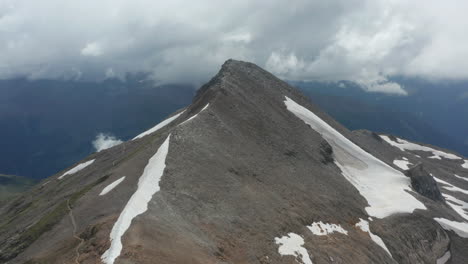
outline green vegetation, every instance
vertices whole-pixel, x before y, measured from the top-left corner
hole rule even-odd
[[[12,243],[8,249],[9,252],[6,254],[9,259],[13,258],[37,239],[45,232],[48,231],[62,219],[64,218],[69,211],[68,206],[68,202],[72,208],[75,202],[85,194],[89,191],[95,186],[101,183],[107,179],[110,175],[105,175],[97,180],[93,183],[87,185],[78,191],[74,193],[66,199],[61,202],[53,209],[41,217],[42,218],[38,221],[19,236],[16,243]],[[2,256],[0,254],[0,260],[2,260]]]
[[[36,182],[35,180],[28,178],[19,176],[9,175],[0,174],[0,202],[10,199],[18,194],[27,190],[33,186]]]

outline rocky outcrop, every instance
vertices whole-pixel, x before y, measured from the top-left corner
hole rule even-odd
[[[329,143],[325,140],[323,140],[320,145],[320,152],[322,156],[322,163],[326,164],[334,162],[333,161],[333,149]]]
[[[416,192],[432,200],[437,201],[445,201],[438,187],[436,182],[429,172],[425,170],[425,169],[422,163],[420,163],[406,171],[405,174],[410,177],[412,186]]]

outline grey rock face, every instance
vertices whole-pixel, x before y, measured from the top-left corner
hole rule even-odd
[[[323,140],[320,145],[320,152],[322,155],[322,161],[325,165],[326,164],[333,162],[333,149],[329,143],[325,140]]]
[[[94,154],[85,160],[96,159],[92,165],[61,180],[56,179],[62,174],[54,175],[11,203],[0,206],[0,260],[10,263],[100,263],[102,254],[109,249],[111,232],[124,207],[139,187],[139,181],[149,161],[171,134],[163,174],[159,183],[160,190],[153,195],[147,205],[147,210],[133,219],[121,239],[122,249],[114,264],[140,263],[203,264],[236,263],[302,263],[301,256],[283,254],[275,240],[294,233],[303,240],[300,245],[314,263],[434,263],[451,246],[453,263],[466,263],[467,255],[464,250],[467,240],[443,229],[433,218],[442,216],[458,221],[462,221],[451,208],[411,190],[411,195],[423,202],[427,209],[371,220],[366,212],[368,202],[343,175],[334,158],[337,150],[319,134],[287,109],[284,103],[285,95],[312,112],[344,136],[374,156],[390,165],[395,157],[407,156],[412,161],[418,158],[388,145],[374,133],[363,131],[352,133],[325,114],[295,89],[264,70],[251,63],[229,60],[222,67],[219,73],[199,90],[193,102],[172,122],[154,133]],[[325,235],[314,234],[309,227],[318,222],[340,225],[348,234],[336,232]],[[420,158],[429,172],[447,175],[454,167],[448,162],[433,164],[433,160]],[[104,196],[99,195],[103,188],[124,176],[125,180]],[[368,219],[370,234],[355,225]],[[379,236],[389,252],[375,241],[375,236]]]
[[[435,201],[445,201],[438,187],[436,182],[429,172],[425,170],[424,165],[420,163],[406,171],[405,174],[410,177],[412,186],[418,193]]]

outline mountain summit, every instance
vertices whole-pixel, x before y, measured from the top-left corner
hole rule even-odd
[[[468,160],[450,151],[368,131],[349,131],[313,105],[297,90],[254,64],[229,59],[214,78],[199,89],[192,104],[127,142],[92,155],[68,169],[50,177],[16,199],[0,207],[0,261],[6,263],[201,263],[303,263],[467,263],[468,252]]]

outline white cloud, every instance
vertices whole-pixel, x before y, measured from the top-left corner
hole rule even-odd
[[[102,55],[102,49],[100,44],[95,42],[93,42],[86,44],[86,45],[81,51],[81,55],[86,56],[91,56],[96,57]]]
[[[114,136],[102,133],[99,133],[96,137],[94,141],[92,143],[93,146],[97,152],[110,148],[117,145],[121,144],[123,141],[118,139],[115,137]]]
[[[32,1],[24,0],[0,0],[0,78],[9,78],[21,75],[33,78],[61,78],[65,76],[76,76],[76,72],[81,72],[81,78],[105,77],[111,64],[114,75],[121,76],[128,71],[149,71],[159,82],[204,82],[214,74],[225,60],[229,58],[248,60],[265,67],[287,79],[296,80],[349,80],[359,82],[368,91],[380,91],[404,94],[402,86],[388,81],[388,77],[394,75],[415,76],[433,79],[468,79],[468,59],[468,36],[465,32],[468,25],[464,10],[468,10],[468,2],[453,0],[442,1],[370,0],[296,0],[288,3],[278,0],[263,0],[255,1],[243,0],[230,2],[209,0],[190,2],[181,0],[167,1],[140,0],[102,1],[83,0],[74,2],[55,0]]]
[[[228,34],[223,37],[223,40],[227,42],[233,42],[244,43],[246,44],[250,43],[252,39],[252,35],[248,32],[243,32],[245,33],[238,33]]]
[[[287,54],[283,54],[279,52],[272,52],[266,63],[266,68],[271,71],[281,76],[286,78],[292,75],[297,74],[302,71],[304,71],[305,64],[302,60],[298,59],[294,53]]]

